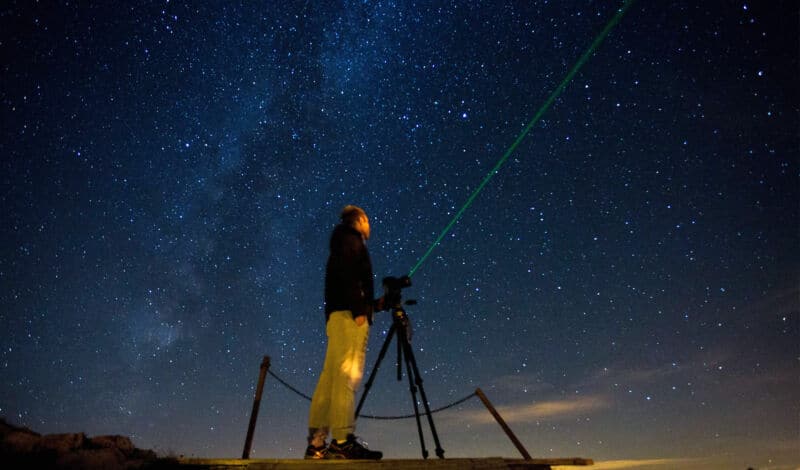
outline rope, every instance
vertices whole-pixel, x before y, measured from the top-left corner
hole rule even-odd
[[[281,378],[272,371],[268,370],[269,375],[273,377],[280,383],[293,392],[308,401],[311,401],[311,397],[296,388]],[[365,419],[386,420],[396,420],[412,418],[416,417],[416,414],[393,416],[384,416],[360,414],[358,416]],[[431,411],[431,415],[448,409],[458,405],[476,396],[475,392],[470,394],[451,403],[432,410]],[[426,415],[426,413],[420,413],[420,417]]]
[[[398,416],[382,416],[359,414],[359,418],[360,417],[368,419],[383,420],[396,420],[412,418],[416,416],[415,414],[402,415]],[[460,404],[478,395],[474,392],[456,401],[433,410],[431,410],[431,415],[441,411],[451,408]],[[427,415],[423,411],[420,415],[421,416]]]
[[[305,394],[282,379],[269,369],[268,373],[290,390],[296,394],[304,398],[308,401],[310,401],[313,399],[311,397]]]

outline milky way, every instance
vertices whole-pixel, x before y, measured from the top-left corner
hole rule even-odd
[[[261,360],[269,354],[274,374],[310,394],[322,364],[325,342],[322,291],[328,237],[342,206],[351,202],[365,208],[372,220],[371,251],[378,290],[381,277],[409,273],[615,14],[623,2],[138,2],[32,4],[10,1],[0,9],[1,97],[0,240],[0,416],[43,433],[122,434],[163,454],[233,458],[241,454]],[[416,272],[404,295],[419,302],[408,310],[414,329],[413,347],[434,409],[483,388],[534,457],[579,456],[641,467],[656,460],[671,468],[795,468],[798,464],[800,269],[798,219],[798,11],[794,2],[638,2],[634,3]],[[253,457],[299,458],[304,449],[308,403],[268,376],[253,445]],[[476,398],[434,416],[447,457],[519,456],[480,403]],[[417,458],[421,454],[414,421],[360,420],[357,432],[389,458]],[[394,415],[413,412],[408,385],[396,382],[391,351],[364,406],[367,414]],[[384,312],[371,328],[368,373],[391,322]]]

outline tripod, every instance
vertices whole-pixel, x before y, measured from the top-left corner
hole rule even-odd
[[[371,387],[377,371],[387,351],[393,336],[397,333],[397,380],[402,381],[402,364],[405,363],[419,437],[423,459],[427,459],[428,453],[425,444],[416,392],[419,390],[425,412],[436,447],[435,453],[440,459],[444,459],[444,451],[441,446],[424,389],[422,379],[410,343],[410,323],[400,298],[400,288],[410,286],[410,281],[406,275],[399,280],[395,278],[384,278],[384,286],[386,290],[385,299],[392,303],[392,317],[393,321],[375,364],[366,383],[355,413],[357,418]],[[402,285],[393,281],[400,281],[407,285]],[[406,304],[413,305],[414,301],[408,301]]]

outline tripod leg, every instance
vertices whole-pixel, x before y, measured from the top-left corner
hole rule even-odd
[[[399,339],[403,341],[406,360],[411,364],[415,378],[415,383],[419,389],[423,404],[436,447],[436,455],[443,460],[444,457],[444,451],[441,446],[433,420],[428,401],[425,393],[421,376],[415,360],[411,346],[408,342],[402,331],[399,335]]]
[[[364,387],[364,391],[360,399],[355,412],[355,419],[357,420],[358,416],[373,383],[378,368],[385,355],[392,338],[396,331],[397,327],[393,324],[390,328],[375,364],[370,374],[369,378]]]
[[[398,382],[402,380],[402,348],[401,341],[398,341],[396,345],[397,347],[397,359],[396,366],[397,380]]]
[[[419,407],[417,401],[417,387],[415,383],[414,375],[408,354],[406,354],[404,359],[406,367],[410,391],[411,392],[415,418],[421,447],[422,455],[424,459],[428,458],[429,453],[426,448],[420,417]],[[401,332],[398,343],[401,343],[405,339],[403,334]]]

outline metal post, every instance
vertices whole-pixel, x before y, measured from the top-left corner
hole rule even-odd
[[[476,388],[475,393],[480,399],[498,423],[521,454],[525,460],[532,460],[532,458],[520,441],[517,438],[493,406],[480,388]]]
[[[259,378],[248,428],[246,439],[242,456],[242,459],[249,459],[254,431],[258,414],[265,380],[267,372],[270,366],[270,357],[265,355],[261,364]]]

